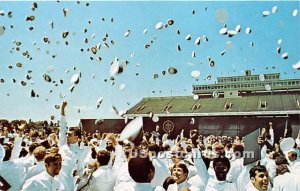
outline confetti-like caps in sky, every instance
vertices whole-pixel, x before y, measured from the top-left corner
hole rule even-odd
[[[292,14],[294,17],[298,15],[298,10],[296,9],[294,10],[293,10]]]
[[[263,11],[262,15],[263,13],[263,17],[265,17],[269,15],[270,15],[270,11]]]
[[[232,37],[238,33],[234,30],[231,30],[227,31],[227,33],[228,37]]]
[[[169,74],[176,74],[177,73],[177,69],[173,67],[170,67],[168,70]]]
[[[194,100],[198,100],[199,99],[199,95],[195,94],[194,96],[193,94],[193,98]]]
[[[191,35],[189,33],[185,38],[185,40],[191,40]]]
[[[252,32],[250,27],[248,27],[245,29],[245,33],[248,34]]]
[[[34,90],[32,88],[31,93],[31,97],[36,97],[36,94]]]
[[[69,10],[68,8],[63,8],[63,13],[64,17],[67,17]]]
[[[265,90],[270,91],[271,90],[271,86],[268,84],[265,85]]]
[[[146,27],[143,31],[143,34],[147,34],[148,29]]]
[[[46,82],[51,82],[52,81],[51,77],[47,74],[44,74],[43,77]]]
[[[265,79],[265,78],[264,74],[260,74],[259,76],[259,80],[262,81],[266,80]]]
[[[192,51],[192,56],[193,58],[197,56],[196,55],[195,51]]]
[[[227,33],[227,28],[225,26],[223,29],[222,27],[219,31],[219,34],[222,35],[226,35]]]
[[[155,26],[155,29],[162,29],[164,25],[162,22],[158,22]]]
[[[181,51],[181,49],[180,44],[177,44],[177,51]]]
[[[158,116],[154,114],[152,118],[152,121],[155,122],[155,123],[159,121],[159,117]]]
[[[171,25],[170,26],[174,24],[174,20],[172,19],[168,19],[167,23],[169,24],[167,25]]]
[[[17,63],[16,66],[20,68],[24,65],[21,63]]]
[[[218,98],[219,97],[219,93],[216,91],[215,90],[212,94],[213,99],[214,98]]]
[[[127,30],[124,34],[125,37],[128,37],[130,33],[130,30]]]
[[[81,75],[77,73],[72,76],[70,81],[72,82],[70,83],[78,84],[79,82],[80,76]]]
[[[236,33],[237,32],[240,32],[241,30],[241,25],[237,25],[235,28]]]
[[[300,59],[297,63],[292,65],[292,66],[294,69],[298,69],[299,71],[300,67]]]
[[[196,70],[194,70],[191,72],[191,76],[194,78],[198,78],[200,75],[200,71]]]
[[[288,59],[288,53],[284,53],[280,56],[284,59]]]
[[[201,39],[201,37],[197,37],[195,41],[196,46],[197,45],[200,45]]]
[[[277,6],[273,6],[272,9],[272,11],[271,11],[273,14],[277,12]]]

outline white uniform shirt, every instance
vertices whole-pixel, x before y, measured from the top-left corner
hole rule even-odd
[[[14,161],[4,161],[1,166],[0,169],[0,176],[1,176],[9,183],[11,187],[9,190],[10,191],[19,191],[23,184],[26,171],[22,164],[15,163]]]
[[[101,167],[94,172],[90,181],[90,185],[88,190],[93,191],[112,191],[115,185],[116,179],[116,173],[111,166],[106,165]]]
[[[205,191],[237,191],[237,187],[235,183],[230,183],[226,181],[220,181],[214,178],[210,178],[208,181]]]
[[[45,171],[33,177],[26,181],[22,188],[22,191],[63,191],[64,189],[63,185],[61,183],[57,178],[58,177],[53,177],[51,176]]]
[[[46,169],[45,170],[45,165],[44,161],[40,161],[38,162],[37,163],[37,164],[28,168],[27,173],[26,171],[25,181],[32,177],[45,171]]]
[[[5,156],[5,151],[2,145],[0,143],[0,168],[1,166],[2,161],[3,163],[3,159]]]
[[[300,176],[300,160],[296,160],[292,162],[290,162],[289,167],[290,172],[294,174],[298,174],[296,175]]]
[[[271,191],[295,191],[300,190],[299,183],[299,177],[297,178],[291,173],[287,172],[282,175],[279,175],[274,178],[273,186],[273,190]]]
[[[239,158],[237,159],[236,159],[232,161],[231,162],[230,168],[228,173],[227,176],[227,181],[232,182],[236,182],[239,175],[240,175],[244,168],[243,161],[244,163],[244,159],[243,158]]]

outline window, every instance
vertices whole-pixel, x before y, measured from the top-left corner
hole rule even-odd
[[[227,110],[231,109],[233,104],[228,102],[226,104],[225,102],[224,109]]]
[[[169,112],[169,110],[173,107],[171,105],[168,105],[164,106],[164,107],[162,111],[165,112]]]
[[[266,109],[267,107],[267,102],[265,101],[260,101],[260,108],[262,109]]]

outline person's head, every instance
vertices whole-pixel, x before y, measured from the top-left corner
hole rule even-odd
[[[160,149],[158,145],[153,143],[149,143],[151,144],[148,144],[148,150],[150,154],[151,152],[150,156],[152,157],[153,156],[154,157],[158,155]]]
[[[178,184],[182,183],[183,182],[188,178],[188,174],[189,172],[187,167],[186,164],[182,163],[176,163],[173,167],[171,171],[171,174],[173,178],[176,182]]]
[[[46,155],[45,160],[44,158],[45,164],[46,171],[49,172],[47,173],[53,177],[59,174],[60,170],[61,170],[62,162],[62,158],[60,154],[56,153],[57,154],[50,154]]]
[[[103,166],[108,165],[108,164],[110,160],[110,152],[105,150],[100,150],[97,154],[97,161],[99,162],[100,166]]]
[[[295,151],[289,151],[288,153],[288,157],[289,161],[293,162],[294,161],[297,159],[297,152]]]
[[[67,143],[69,144],[73,144],[77,143],[80,137],[80,129],[76,128],[70,128],[68,132],[67,133]]]
[[[265,166],[259,165],[255,165],[257,166],[252,167],[249,172],[250,176],[250,180],[254,187],[260,191],[266,191],[268,189],[269,179],[268,173]]]
[[[31,143],[33,144],[29,145],[28,149],[30,154],[32,154],[36,147],[41,146],[37,143]]]
[[[225,154],[225,148],[223,144],[219,142],[217,142],[213,144],[213,149],[216,153],[218,156],[224,156]]]
[[[240,144],[235,144],[233,148],[233,151],[237,159],[238,158],[242,158],[243,156],[244,150],[244,146]]]
[[[131,177],[135,182],[140,183],[150,183],[153,178],[155,173],[155,169],[153,165],[148,156],[144,157],[137,155],[136,157],[132,158],[129,159],[128,164],[128,170]]]
[[[278,175],[282,175],[287,172],[290,172],[288,168],[288,165],[286,164],[279,164],[281,165],[276,165],[276,174]]]
[[[230,168],[230,162],[228,158],[224,157],[217,157],[219,158],[214,158],[213,162],[213,166],[216,176],[219,181],[223,181],[227,179],[226,178],[228,172]]]
[[[35,132],[32,132],[30,136],[30,140],[33,142],[35,142],[39,136],[39,135],[38,131],[33,131]]]
[[[42,146],[38,146],[38,148],[37,146],[33,152],[34,157],[35,157],[38,162],[43,160],[45,158],[46,154],[46,148]]]

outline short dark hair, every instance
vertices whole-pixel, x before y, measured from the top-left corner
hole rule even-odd
[[[100,150],[97,154],[97,160],[100,164],[100,166],[104,166],[108,164],[110,160],[110,152],[105,150]]]
[[[261,172],[268,172],[265,166],[261,165],[256,165],[249,170],[250,178],[254,177],[253,178],[256,176],[256,171]]]
[[[217,157],[219,158],[214,158],[213,161],[213,168],[215,168],[217,162],[221,162],[221,163],[225,164],[226,168],[227,166],[229,170],[230,168],[230,162],[228,158],[224,157]]]
[[[283,155],[279,155],[275,160],[275,164],[278,165],[284,164],[288,164],[288,162],[285,156]]]
[[[56,154],[47,154],[44,161],[46,163],[44,164],[50,165],[51,162],[56,162],[58,158],[59,159],[60,158],[61,159],[62,158],[60,154],[58,153],[54,153]]]
[[[244,150],[244,146],[240,144],[236,144],[233,148],[233,153],[234,151],[235,156],[240,158],[243,157]]]
[[[160,149],[158,145],[153,143],[149,143],[151,144],[148,144],[148,150],[155,153],[155,155],[157,155]]]
[[[149,158],[149,156],[145,157],[138,155],[137,157],[133,158],[130,159],[128,163],[128,170],[131,177],[135,182],[140,183],[146,183],[152,181],[148,179],[151,172],[151,171],[155,172],[155,169],[152,163]]]
[[[37,147],[41,145],[37,143],[33,143],[28,147],[29,153],[32,153],[35,149]]]

